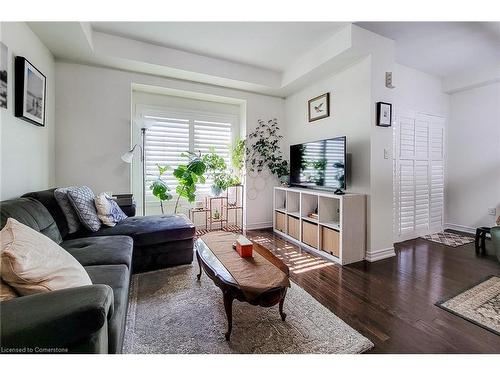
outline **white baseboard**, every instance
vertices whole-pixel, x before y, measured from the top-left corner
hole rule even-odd
[[[252,230],[268,228],[272,228],[273,224],[273,222],[271,221],[269,222],[265,222],[246,224],[244,227],[245,230]]]
[[[375,250],[369,252],[367,251],[364,259],[370,262],[373,262],[392,257],[396,255],[394,249],[394,247],[390,247],[390,248]]]
[[[444,227],[445,230],[448,229],[454,230],[467,233],[475,234],[476,230],[476,228],[472,227],[455,224],[449,223],[445,223],[443,227]]]

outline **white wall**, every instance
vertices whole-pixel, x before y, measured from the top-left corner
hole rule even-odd
[[[446,207],[445,219],[448,227],[471,231],[480,226],[493,226],[496,217],[488,214],[488,208],[495,207],[497,211],[497,216],[500,215],[500,83],[493,83],[488,85],[455,93],[450,96],[450,116],[448,128]]]
[[[0,109],[1,128],[0,173],[0,200],[18,197],[26,192],[45,189],[53,186],[55,181],[54,154],[55,117],[54,110],[55,100],[54,59],[51,53],[25,23],[11,23],[1,22],[1,40],[9,49],[8,94],[8,110]],[[46,105],[45,109],[46,123],[45,127],[39,127],[14,116],[14,59],[15,55],[25,57],[46,76]]]
[[[347,153],[351,154],[351,162],[347,184],[347,192],[369,194],[370,185],[370,136],[369,132],[370,122],[370,62],[368,58],[338,74],[327,77],[292,95],[287,97],[285,106],[286,114],[286,126],[285,149],[289,151],[289,145],[341,136],[347,136]],[[308,122],[307,104],[308,100],[326,92],[330,92],[330,117],[312,122]]]
[[[393,109],[395,113],[407,110],[445,117],[448,118],[449,114],[449,108],[450,96],[443,92],[442,81],[440,77],[434,76],[400,64],[395,64],[395,68],[393,76],[394,83],[396,87],[394,90],[394,105]]]
[[[130,123],[132,114],[132,84],[148,85],[230,98],[241,101],[246,113],[242,119],[249,131],[253,130],[258,119],[278,118],[280,122],[284,117],[284,99],[185,81],[174,80],[104,68],[61,62],[56,62],[56,185],[86,184],[96,191],[129,192],[131,188],[130,173],[130,166],[122,162],[120,157],[131,145]],[[272,222],[272,189],[276,184],[276,180],[271,178],[258,177],[248,179],[248,188],[252,187],[255,181],[262,187],[258,200],[247,200],[246,222],[249,228],[270,226]]]
[[[292,144],[300,143],[345,135],[347,139],[347,152],[350,156],[350,165],[348,165],[347,192],[360,193],[370,195],[370,171],[371,113],[371,60],[369,56],[338,74],[324,77],[321,81],[312,84],[306,88],[288,97],[285,104],[286,114],[286,150]],[[308,121],[307,104],[308,100],[326,92],[330,92],[330,117],[309,123]],[[367,221],[370,228],[368,215]]]

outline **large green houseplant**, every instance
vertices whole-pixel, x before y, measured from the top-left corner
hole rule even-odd
[[[283,137],[279,132],[278,122],[275,118],[266,122],[262,120],[258,120],[258,125],[255,130],[248,135],[246,149],[247,164],[250,171],[255,171],[260,172],[266,167],[275,175],[280,179],[289,175],[289,168],[288,161],[284,159],[283,154],[280,147],[280,143]]]
[[[188,158],[188,164],[179,165],[173,172],[174,177],[178,180],[178,184],[176,191],[178,195],[173,213],[177,213],[179,202],[181,197],[186,198],[191,203],[195,201],[196,197],[196,183],[205,183],[205,179],[204,174],[206,170],[206,165],[201,155],[191,152],[186,152],[181,155]]]

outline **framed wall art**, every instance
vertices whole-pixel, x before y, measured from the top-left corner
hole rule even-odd
[[[386,127],[390,127],[392,124],[392,104],[383,102],[377,102],[377,120],[376,125],[379,126]]]
[[[6,45],[0,42],[0,108],[7,109],[8,87],[8,49]]]
[[[308,118],[309,122],[311,122],[328,117],[330,114],[330,93],[326,93],[311,99],[308,102]]]
[[[15,59],[15,116],[39,126],[45,126],[45,112],[46,90],[46,77],[24,57],[18,56]]]

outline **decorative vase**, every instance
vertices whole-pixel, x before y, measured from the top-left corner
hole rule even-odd
[[[222,191],[223,190],[219,187],[215,185],[212,185],[211,187],[211,191],[214,196],[217,197],[221,195]]]

